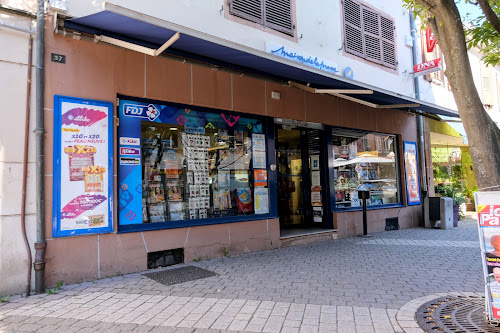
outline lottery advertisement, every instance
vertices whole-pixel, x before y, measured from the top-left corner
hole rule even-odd
[[[500,323],[500,191],[492,191],[490,192],[476,192],[475,196],[476,210],[478,214],[478,229],[482,256],[485,290],[485,295],[486,307],[488,310],[488,319],[493,322]]]
[[[56,95],[54,99],[54,185],[53,222],[53,236],[58,237],[113,232],[112,196],[113,148],[112,142],[113,132],[113,106],[111,102],[96,101]]]
[[[253,200],[248,182],[249,174],[236,179],[239,169],[248,169],[251,154],[246,155],[242,149],[243,142],[248,148],[255,144],[265,150],[265,138],[262,121],[218,112],[206,112],[172,103],[163,103],[129,97],[119,99],[118,114],[120,122],[118,129],[118,202],[117,209],[118,223],[121,230],[132,230],[138,224],[147,223],[148,210],[151,217],[151,203],[146,202],[146,196],[143,191],[144,170],[153,169],[154,162],[144,159],[144,149],[151,149],[150,156],[156,156],[156,150],[148,147],[159,144],[156,138],[144,138],[141,130],[146,123],[153,127],[160,124],[172,124],[183,134],[161,143],[169,148],[183,149],[184,162],[173,155],[164,154],[162,161],[166,181],[172,183],[181,178],[178,174],[178,165],[186,164],[182,170],[186,170],[185,182],[190,185],[188,194],[174,199],[185,200],[172,210],[172,205],[168,203],[168,212],[154,213],[159,219],[151,222],[168,222],[170,226],[184,226],[187,219],[208,219],[207,207],[213,207],[216,211],[230,210],[232,197],[237,203],[238,212],[245,213],[252,211]],[[228,148],[218,150],[218,154],[209,160],[209,148],[214,145]],[[218,164],[217,169],[218,176],[211,179],[207,169],[213,168],[216,160]],[[245,138],[243,130],[253,135],[261,134],[259,142],[255,141],[255,136]],[[169,201],[170,193],[166,197],[155,194],[155,200]],[[232,182],[238,182],[237,193],[229,190]],[[211,184],[218,186],[211,196],[209,190]],[[210,130],[216,133],[210,138],[207,134]],[[265,159],[262,159],[262,170],[266,168]],[[204,197],[202,209],[199,197]],[[189,213],[182,216],[184,211]]]
[[[408,205],[416,205],[421,203],[420,191],[419,176],[418,163],[417,150],[417,146],[416,142],[403,141],[404,149],[404,156],[405,174],[407,193],[407,199]]]

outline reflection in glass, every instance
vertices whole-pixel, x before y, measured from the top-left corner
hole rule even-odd
[[[254,214],[253,197],[252,138],[252,127],[241,121],[241,125],[235,125],[230,128],[218,128],[214,125],[210,128],[198,127],[199,133],[186,133],[184,126],[151,122],[141,122],[142,143],[142,223],[177,221],[239,215]]]
[[[370,197],[367,201],[367,205],[379,205],[399,203],[395,148],[395,136],[333,129],[333,143],[335,190],[336,208],[358,207],[362,205],[358,197],[358,190],[365,190],[370,192]]]

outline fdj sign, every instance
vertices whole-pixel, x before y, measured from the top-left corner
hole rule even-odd
[[[151,121],[154,121],[160,114],[160,110],[157,109],[155,105],[151,104],[147,105],[124,104],[123,107],[123,114],[126,116],[134,117],[145,118]]]
[[[500,205],[486,205],[482,206],[478,206],[479,214],[479,225],[482,227],[487,227],[492,226],[499,227],[500,225]]]

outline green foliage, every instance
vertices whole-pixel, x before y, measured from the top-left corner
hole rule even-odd
[[[456,206],[465,203],[465,196],[459,184],[455,183],[454,184],[448,185],[444,185],[440,184],[435,187],[435,191],[442,196],[449,197],[453,199],[453,205]]]
[[[46,293],[50,295],[55,294],[59,291],[63,284],[62,280],[61,282],[60,280],[58,283],[57,281],[56,287],[55,287],[52,289],[47,289]]]
[[[210,261],[210,259],[208,255],[207,254],[204,258],[200,255],[193,259],[194,262],[199,262],[204,260],[209,261]],[[223,246],[223,253],[225,253],[225,249]],[[230,251],[230,246],[229,249]]]
[[[415,18],[420,18],[423,23],[426,24],[429,19],[433,17],[432,16],[429,11],[429,8],[420,4],[419,4],[417,0],[403,0],[403,8],[407,9],[408,10],[413,14]]]
[[[0,297],[0,303],[8,303],[11,296],[12,295],[7,295],[3,297]]]
[[[233,245],[228,245],[227,249],[224,245],[222,248],[223,256],[226,257],[230,257],[230,253],[232,246]]]
[[[482,55],[482,60],[488,65],[496,65],[500,63],[500,33],[494,29],[490,22],[486,19],[484,15],[482,15],[472,20],[471,20],[465,30],[468,38],[467,47],[471,49],[476,47],[479,48]],[[494,3],[490,5],[497,16],[500,16],[500,7]]]

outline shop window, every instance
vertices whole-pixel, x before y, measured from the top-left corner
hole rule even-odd
[[[228,113],[217,113],[167,105],[144,103],[120,100],[120,213],[119,217],[120,225],[137,224],[168,223],[174,226],[191,225],[189,220],[204,220],[229,216],[260,214],[267,214],[269,208],[268,201],[266,147],[263,124],[261,119],[248,118]]]
[[[229,11],[231,15],[237,16],[249,21],[257,23],[261,25],[286,34],[292,36],[294,35],[294,26],[292,16],[292,0],[229,0]]]
[[[366,6],[355,0],[346,0],[343,2],[344,26],[344,41],[345,51],[365,59],[382,65],[391,68],[396,68],[397,63],[395,37],[395,27],[394,20],[383,14]]]
[[[395,135],[378,134],[340,129],[333,129],[334,180],[335,184],[335,205],[336,209],[358,207],[362,205],[358,196],[358,190],[370,191],[370,197],[366,204],[372,206],[390,204],[395,204],[400,202],[398,193],[397,160],[395,152]]]

